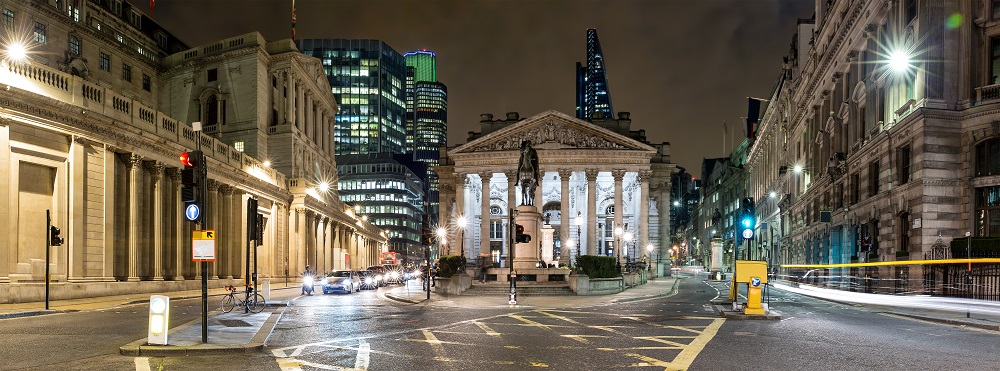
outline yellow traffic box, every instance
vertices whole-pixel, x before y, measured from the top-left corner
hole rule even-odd
[[[735,303],[739,286],[742,282],[748,285],[748,302],[744,309],[744,314],[757,314],[761,315],[765,314],[765,310],[761,307],[761,285],[767,284],[767,261],[760,261],[737,260],[732,283],[730,287],[729,299]]]

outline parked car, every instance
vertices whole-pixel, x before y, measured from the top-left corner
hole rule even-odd
[[[333,292],[344,292],[349,294],[356,291],[359,291],[361,287],[361,281],[356,272],[348,270],[341,270],[337,271],[332,271],[327,274],[325,278],[321,281],[324,295]]]
[[[373,289],[377,289],[380,285],[379,283],[378,272],[371,270],[366,270],[357,272],[360,278],[360,289],[368,290]]]

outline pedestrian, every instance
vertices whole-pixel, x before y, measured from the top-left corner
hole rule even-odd
[[[302,275],[303,279],[302,284],[302,292],[301,294],[310,296],[313,291],[314,278],[314,274],[311,270],[310,266],[307,265]]]
[[[480,283],[486,283],[487,279],[487,274],[488,270],[492,265],[490,260],[488,256],[480,256],[479,260],[480,268]]]

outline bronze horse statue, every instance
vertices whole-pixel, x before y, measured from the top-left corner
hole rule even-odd
[[[539,165],[537,153],[531,146],[531,142],[527,140],[521,142],[520,150],[521,154],[517,170],[518,179],[514,186],[521,185],[522,205],[534,206],[534,196],[539,177]]]

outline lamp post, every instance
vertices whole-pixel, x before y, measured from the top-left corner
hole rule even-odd
[[[566,240],[567,250],[567,254],[569,254],[572,248],[575,246],[576,242],[575,240],[569,239],[570,240]]]
[[[464,231],[466,227],[467,221],[465,216],[459,216],[456,221],[456,225],[460,228],[459,232],[460,232],[459,242],[460,246],[460,252],[462,257],[465,257],[464,246]]]
[[[578,214],[575,219],[575,223],[578,229],[577,234],[577,248],[576,255],[577,257],[581,256],[581,246],[583,245],[581,237],[581,231],[584,220],[580,212],[578,210]]]
[[[614,238],[613,242],[615,243],[614,254],[617,254],[617,265],[620,272],[621,270],[621,237],[624,230],[620,227],[614,227]]]
[[[647,251],[649,258],[650,256],[649,261],[652,262],[651,266],[647,266],[647,270],[658,265],[658,260],[654,260],[653,257],[654,245],[650,242],[647,246]]]
[[[631,249],[634,235],[630,232],[623,232],[623,240],[625,244],[625,249],[626,249],[625,253],[627,258],[626,262],[627,264],[634,263],[634,253]]]
[[[441,254],[441,249],[446,243],[446,239],[445,239],[447,232],[447,230],[443,227],[439,227],[436,232],[438,239],[438,256],[442,255]]]

